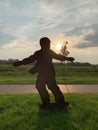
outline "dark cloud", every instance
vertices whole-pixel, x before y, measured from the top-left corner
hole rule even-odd
[[[80,42],[79,44],[75,45],[75,47],[80,48],[85,48],[94,47],[98,47],[98,32],[93,34],[88,34],[84,36],[84,41],[86,42]]]
[[[85,26],[77,27],[72,30],[69,31],[64,33],[66,34],[64,35],[69,36],[74,36],[78,38],[80,36],[84,37],[83,38],[83,42],[81,41],[76,45],[75,46],[75,47],[80,48],[85,48],[94,47],[98,47],[98,24],[91,24],[93,25]]]
[[[64,32],[65,36],[78,36],[82,34],[83,27],[82,26],[80,27],[76,27],[73,29],[66,32]]]
[[[79,36],[83,34],[83,33],[91,28],[95,28],[93,27],[98,25],[90,25],[88,26],[81,26],[73,28],[73,29],[66,32],[64,32],[65,36]]]

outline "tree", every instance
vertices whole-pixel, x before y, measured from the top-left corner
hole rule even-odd
[[[64,42],[62,43],[64,43],[61,48],[60,53],[61,55],[68,56],[69,53],[70,55],[70,53],[67,49],[68,42],[66,41]]]
[[[69,52],[67,48],[68,42],[66,41],[64,42],[62,43],[64,43],[61,48],[60,53],[62,55],[67,57],[70,52]],[[62,75],[64,80],[67,80],[69,78],[65,78],[65,75],[69,74],[68,73],[67,67],[66,69],[65,66],[66,65],[62,66]],[[62,61],[60,62],[65,64],[65,61]],[[68,64],[68,61],[67,62]]]

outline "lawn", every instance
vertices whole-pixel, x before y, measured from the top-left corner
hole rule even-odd
[[[56,75],[56,79],[58,84],[98,84],[98,66],[66,66],[62,64],[55,64],[54,67],[55,65]],[[31,67],[32,69],[32,65],[28,65],[17,67],[15,67],[10,64],[0,64],[0,84],[35,84],[36,78],[37,78],[37,74],[35,74],[33,75],[28,72]]]
[[[47,110],[40,110],[39,108],[39,104],[41,103],[39,95],[36,94],[32,95],[31,94],[25,95],[26,94],[20,95],[0,95],[0,130],[98,130],[98,95],[97,93],[95,94],[68,94],[64,95],[66,100],[70,102],[70,106],[67,108],[63,110],[57,110],[53,111]],[[51,94],[51,99],[53,102],[53,97]]]

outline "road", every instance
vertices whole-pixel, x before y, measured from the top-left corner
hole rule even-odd
[[[0,94],[27,94],[38,93],[38,91],[36,89],[35,85],[0,85]],[[98,93],[98,85],[59,85],[60,89],[63,93]],[[49,89],[48,91],[50,92]]]

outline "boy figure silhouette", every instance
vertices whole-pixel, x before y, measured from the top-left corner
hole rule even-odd
[[[72,57],[66,57],[62,55],[58,54],[57,54],[53,51],[50,49],[50,44],[51,42],[49,38],[45,37],[44,37],[40,39],[40,43],[41,49],[37,51],[32,55],[30,57],[26,58],[21,61],[16,62],[15,61],[13,65],[16,66],[24,65],[35,62],[36,60],[35,66],[29,71],[32,73],[37,73],[35,72],[39,73],[38,76],[36,83],[36,87],[40,95],[42,101],[42,105],[41,103],[40,108],[44,109],[45,108],[49,106],[50,101],[50,97],[48,92],[46,88],[46,85],[53,94],[54,95],[57,106],[57,107],[62,108],[66,106],[68,106],[68,102],[65,102],[64,97],[62,93],[56,83],[55,76],[55,72],[54,67],[52,63],[52,60],[53,58],[59,60],[63,61],[65,60],[72,61],[75,59]]]

